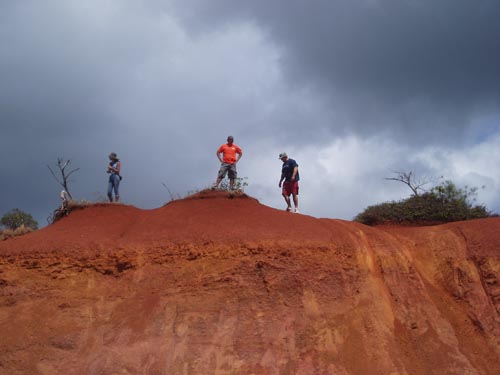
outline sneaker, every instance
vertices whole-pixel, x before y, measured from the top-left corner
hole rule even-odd
[[[291,212],[291,207],[287,207],[286,210],[286,212]]]
[[[296,209],[295,207],[294,212],[296,213],[300,213],[297,207]]]

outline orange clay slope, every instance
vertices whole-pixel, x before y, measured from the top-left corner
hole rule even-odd
[[[154,375],[201,374],[309,375],[332,374],[405,374],[411,375],[448,374],[500,374],[500,219],[495,218],[430,227],[404,228],[374,228],[347,221],[315,218],[272,209],[245,195],[230,197],[225,193],[206,191],[150,211],[122,205],[98,205],[72,212],[70,216],[44,229],[0,243],[0,374],[145,374]]]

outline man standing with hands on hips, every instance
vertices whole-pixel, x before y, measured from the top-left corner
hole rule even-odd
[[[230,183],[230,189],[233,190],[234,186],[234,181],[237,177],[237,173],[236,166],[237,162],[241,159],[242,155],[242,151],[240,147],[233,143],[233,136],[227,136],[227,143],[220,146],[216,153],[217,157],[221,163],[221,166],[218,175],[217,180],[213,188],[216,189],[219,185],[223,178],[228,174],[229,179]]]
[[[279,187],[282,188],[282,194],[287,204],[286,212],[290,212],[292,208],[291,205],[290,195],[292,195],[293,201],[295,208],[294,212],[299,214],[298,202],[299,186],[298,182],[300,179],[298,169],[298,165],[295,160],[288,157],[286,153],[280,153],[279,156],[283,163],[282,168],[282,172],[281,177],[279,183]]]

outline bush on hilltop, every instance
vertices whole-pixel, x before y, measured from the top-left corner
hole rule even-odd
[[[13,237],[19,236],[33,231],[38,229],[38,225],[37,221],[33,219],[31,215],[19,209],[15,208],[3,215],[0,219],[0,225],[6,229],[0,229],[0,240],[4,240]]]
[[[17,208],[15,208],[3,215],[0,220],[0,224],[8,229],[12,230],[16,230],[18,228],[22,226],[33,229],[34,230],[38,229],[38,222],[33,219],[32,215],[21,210]]]
[[[489,217],[492,215],[484,205],[474,205],[477,188],[458,188],[453,182],[448,180],[424,193],[417,195],[415,194],[408,198],[400,201],[395,201],[383,203],[367,207],[364,211],[357,215],[353,220],[369,225],[376,225],[388,223],[429,224],[435,224]]]

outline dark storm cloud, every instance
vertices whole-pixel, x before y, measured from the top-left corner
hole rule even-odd
[[[182,3],[180,11],[191,30],[201,32],[244,20],[254,22],[267,30],[270,36],[282,49],[282,66],[287,75],[287,83],[293,87],[312,87],[320,91],[325,107],[338,114],[347,113],[348,121],[339,120],[333,125],[326,125],[337,130],[344,128],[363,134],[384,131],[404,138],[410,135],[420,141],[435,142],[445,134],[447,141],[463,141],[465,129],[474,127],[473,120],[485,113],[498,113],[500,101],[500,50],[497,46],[500,39],[500,3],[493,0],[472,1],[468,0],[374,0],[354,1],[348,0],[302,1],[296,0],[237,2],[229,0],[191,1],[191,8]],[[481,127],[472,131],[481,133]]]
[[[161,3],[149,2],[54,1],[0,2],[0,159],[0,215],[14,207],[29,210],[43,224],[48,213],[57,205],[60,188],[50,175],[46,165],[55,163],[58,157],[72,160],[74,166],[82,169],[74,176],[73,189],[74,197],[90,199],[105,196],[107,176],[104,172],[108,153],[114,151],[122,158],[125,178],[122,190],[125,201],[143,207],[157,207],[170,198],[160,183],[165,182],[174,193],[184,194],[190,190],[206,187],[214,178],[216,163],[215,150],[230,132],[239,138],[235,124],[256,106],[244,97],[232,94],[239,80],[247,80],[250,72],[246,69],[244,75],[237,69],[239,56],[230,56],[230,51],[245,51],[261,48],[252,31],[240,30],[224,35],[208,35],[196,40],[188,39]]]
[[[119,94],[121,70],[134,63],[121,61],[119,44],[107,44],[105,38],[112,38],[117,31],[110,27],[105,34],[99,28],[98,22],[92,23],[90,18],[85,24],[86,12],[80,13],[68,3],[50,1],[42,3],[22,1],[18,2],[1,2],[0,9],[0,116],[1,136],[0,140],[1,174],[1,187],[0,214],[15,206],[33,212],[41,224],[45,224],[45,217],[58,203],[58,193],[60,188],[50,175],[46,165],[55,163],[58,157],[73,159],[74,167],[83,167],[74,179],[78,184],[77,192],[94,192],[97,185],[92,177],[91,170],[101,171],[106,155],[115,144],[112,139],[120,125],[115,120],[113,99]]]
[[[125,201],[144,208],[157,207],[171,198],[162,183],[179,195],[211,184],[218,166],[214,151],[230,133],[245,152],[240,175],[250,177],[249,193],[259,192],[258,198],[275,207],[282,203],[276,183],[269,183],[279,168],[276,153],[296,150],[303,172],[305,191],[319,191],[303,199],[318,212],[330,212],[330,204],[347,219],[353,209],[349,203],[350,185],[383,173],[389,168],[413,167],[417,163],[405,157],[421,147],[421,143],[458,144],[464,137],[473,142],[497,133],[500,61],[495,43],[499,38],[497,1],[389,1],[207,0],[137,1],[22,0],[0,2],[0,214],[15,206],[34,213],[41,222],[58,203],[59,187],[46,168],[60,157],[69,158],[80,171],[74,176],[73,193],[78,198],[94,199],[104,197],[107,177],[105,173],[106,157],[113,150],[123,161],[124,180],[122,190]],[[319,199],[322,186],[336,180],[341,169],[349,169],[341,183],[345,190],[341,200],[324,205]],[[323,168],[312,172],[321,161],[332,167],[325,176]],[[367,192],[362,204],[371,203],[372,193]],[[358,140],[349,147],[349,132]],[[334,152],[321,153],[335,143]],[[397,144],[403,151],[394,151]]]

